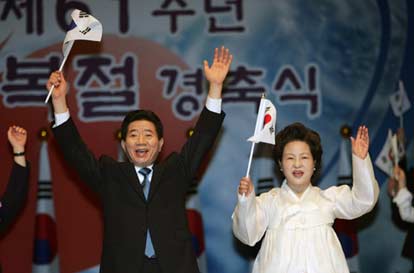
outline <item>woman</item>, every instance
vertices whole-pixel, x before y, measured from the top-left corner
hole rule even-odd
[[[354,219],[370,211],[374,206],[377,200],[379,192],[378,184],[374,176],[372,164],[368,154],[369,142],[368,129],[364,126],[359,127],[356,138],[351,137],[352,147],[353,177],[353,189],[346,185],[340,186],[334,186],[324,190],[312,185],[320,172],[321,165],[322,151],[319,134],[299,123],[295,123],[281,130],[276,136],[275,159],[284,178],[282,186],[256,197],[251,179],[247,177],[242,178],[238,188],[239,200],[233,215],[233,232],[243,243],[253,246],[265,235],[260,250],[253,267],[253,273],[297,273],[301,272],[312,273],[348,273],[349,271],[340,243],[332,226],[335,218]]]

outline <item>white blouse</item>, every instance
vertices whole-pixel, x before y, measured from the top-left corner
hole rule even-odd
[[[300,198],[291,190],[284,180],[282,187],[273,189],[256,197],[253,191],[248,197],[239,196],[239,200],[233,214],[233,232],[237,238],[246,244],[253,246],[265,235],[259,252],[253,265],[253,273],[349,273],[349,271],[341,245],[332,226],[335,218],[354,219],[368,212],[374,207],[379,195],[379,186],[374,176],[372,164],[369,155],[364,160],[352,155],[353,169],[353,185],[352,189],[348,186],[333,186],[325,190],[310,185]]]
[[[414,209],[412,205],[412,195],[408,190],[407,188],[402,188],[402,189],[398,191],[397,195],[395,196],[393,200],[397,205],[399,209],[399,213],[402,220],[412,223],[414,223]]]

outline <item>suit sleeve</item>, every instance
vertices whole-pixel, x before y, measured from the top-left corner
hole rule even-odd
[[[16,163],[13,163],[12,170],[10,174],[8,184],[6,190],[1,199],[0,216],[0,233],[3,233],[11,225],[22,209],[24,207],[28,192],[29,178],[30,166],[28,162],[26,168]]]
[[[192,135],[187,141],[184,145],[180,153],[182,159],[185,167],[186,176],[189,178],[188,181],[191,182],[207,153],[212,148],[221,128],[225,115],[223,112],[219,114],[213,112],[204,107],[196,124]]]
[[[55,137],[63,153],[65,160],[73,167],[74,167],[81,178],[92,190],[99,193],[102,182],[102,175],[99,161],[95,157],[93,153],[91,152],[83,141],[72,119],[70,117],[67,121],[60,125],[52,128]]]

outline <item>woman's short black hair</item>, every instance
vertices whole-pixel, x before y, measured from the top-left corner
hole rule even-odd
[[[275,161],[278,166],[282,159],[284,149],[287,144],[293,141],[302,141],[308,144],[314,161],[315,161],[315,170],[313,175],[310,181],[314,184],[321,172],[322,160],[322,153],[323,153],[320,136],[317,132],[311,129],[306,127],[301,123],[296,122],[287,126],[276,135],[274,154],[275,154]],[[279,173],[283,179],[284,177],[283,173]],[[276,168],[277,170],[280,168]]]
[[[161,121],[159,118],[153,111],[149,110],[137,110],[127,113],[126,116],[125,116],[121,126],[121,139],[125,141],[128,130],[128,128],[129,124],[135,121],[140,120],[145,120],[150,122],[154,124],[157,133],[158,139],[164,138],[163,137],[163,126]]]

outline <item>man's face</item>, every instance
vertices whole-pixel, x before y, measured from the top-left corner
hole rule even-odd
[[[128,127],[126,138],[121,143],[123,149],[127,155],[130,161],[135,165],[141,167],[145,167],[150,165],[154,163],[158,156],[158,155],[162,148],[164,142],[163,138],[159,139],[156,130],[155,126],[152,122],[145,120],[137,120],[130,123]]]

